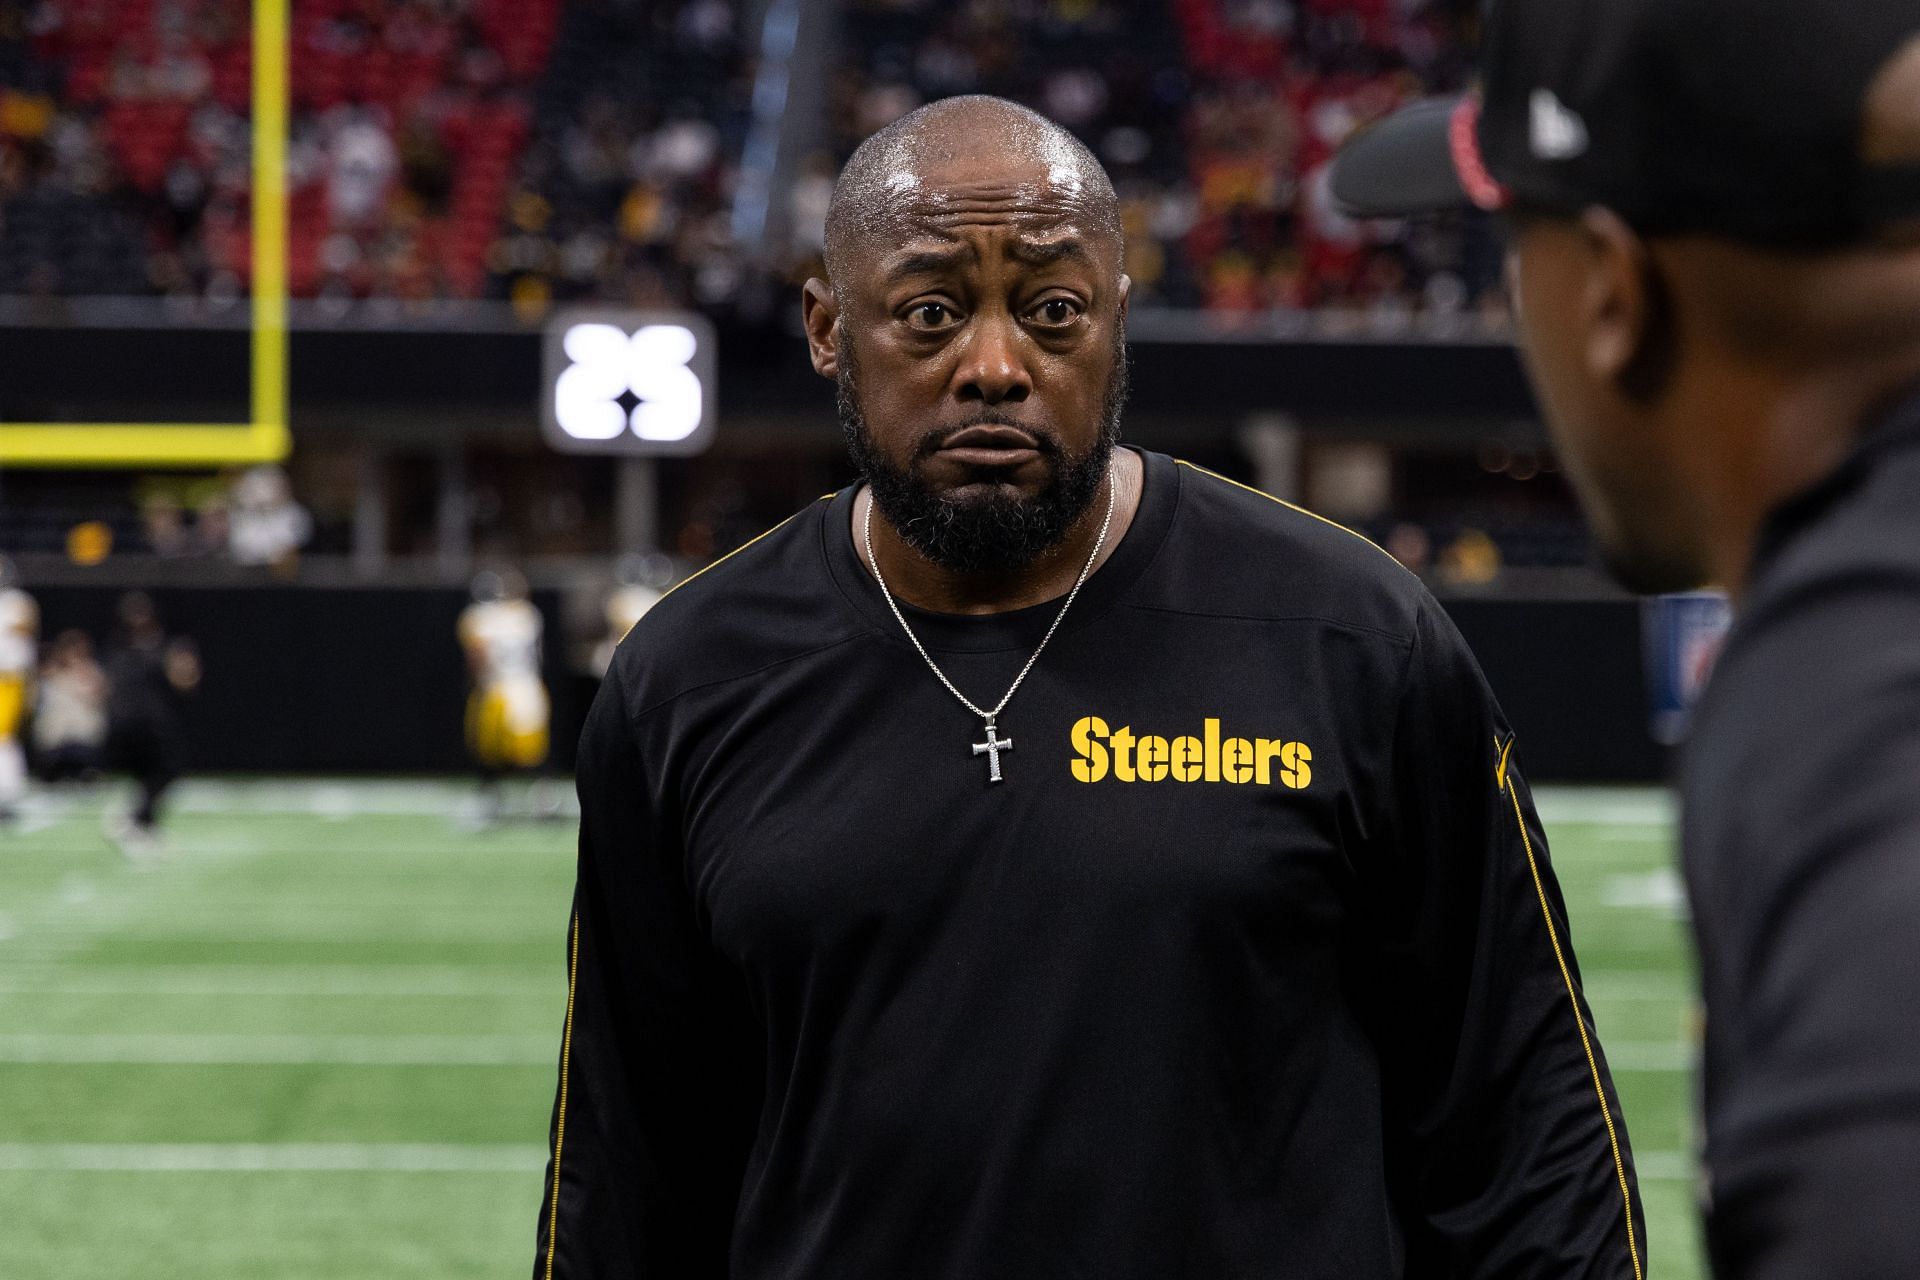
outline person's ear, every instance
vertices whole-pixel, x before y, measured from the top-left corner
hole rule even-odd
[[[831,284],[816,277],[807,280],[802,290],[802,318],[812,365],[817,373],[827,379],[836,379],[839,373],[838,326],[839,305]]]
[[[1599,382],[1617,387],[1630,398],[1645,404],[1663,393],[1672,375],[1677,353],[1673,311],[1665,280],[1644,239],[1618,215],[1604,208],[1590,208],[1580,215],[1577,226],[1586,267],[1579,312],[1584,333],[1583,355],[1589,374]]]
[[[1118,307],[1118,314],[1121,325],[1125,325],[1129,312],[1131,288],[1132,282],[1130,277],[1123,272],[1119,278]]]

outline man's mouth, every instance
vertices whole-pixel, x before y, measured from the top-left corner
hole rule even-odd
[[[979,425],[962,429],[946,439],[935,452],[934,456],[953,463],[971,467],[1017,467],[1040,457],[1040,442],[1026,431],[1008,425]]]

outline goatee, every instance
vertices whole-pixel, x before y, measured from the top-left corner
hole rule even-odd
[[[1051,431],[1038,430],[985,407],[965,421],[928,429],[914,442],[909,465],[898,466],[878,446],[860,408],[856,365],[850,343],[842,339],[836,405],[849,454],[883,516],[919,554],[945,569],[967,573],[1019,571],[1062,542],[1099,494],[1117,440],[1129,383],[1124,339],[1117,341],[1112,372],[1101,407],[1100,431],[1084,454],[1068,453]],[[914,469],[959,429],[978,425],[1012,425],[1032,434],[1051,476],[1047,486],[1030,498],[1001,483],[985,486],[987,492],[959,495],[937,492]]]

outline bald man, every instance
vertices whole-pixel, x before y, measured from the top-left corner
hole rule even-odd
[[[814,368],[837,385],[840,416],[863,482],[824,499],[661,599],[618,651],[582,739],[580,874],[569,941],[569,999],[535,1276],[736,1280],[1355,1280],[1636,1277],[1645,1245],[1618,1108],[1579,988],[1564,912],[1510,733],[1457,634],[1414,577],[1348,530],[1167,457],[1116,447],[1125,392],[1126,279],[1113,188],[1070,134],[1010,102],[968,97],[926,106],[865,142],[846,168],[830,210],[828,278],[806,283],[802,310]]]
[[[1703,700],[1685,762],[1683,847],[1707,1015],[1703,1083],[1708,1236],[1717,1275],[1752,1280],[1920,1277],[1920,422],[1920,7],[1911,0],[1665,0],[1651,7],[1636,0],[1500,0],[1489,17],[1485,101],[1422,107],[1359,140],[1337,163],[1334,190],[1361,213],[1410,212],[1464,199],[1509,212],[1520,335],[1543,405],[1607,557],[1624,583],[1647,592],[1719,584],[1736,601],[1736,625]]]

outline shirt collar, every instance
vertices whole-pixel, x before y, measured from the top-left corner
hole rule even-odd
[[[1891,454],[1920,447],[1920,384],[1914,384],[1890,400],[1888,406],[1869,418],[1855,447],[1842,464],[1822,480],[1776,507],[1763,525],[1749,578],[1756,581],[1793,540],[1816,525]]]

